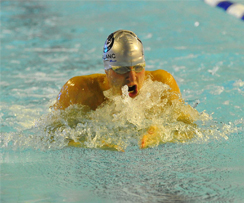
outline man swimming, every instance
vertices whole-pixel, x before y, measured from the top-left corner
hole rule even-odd
[[[112,89],[114,94],[122,94],[121,88],[126,85],[129,87],[129,96],[133,98],[139,94],[145,80],[149,77],[154,81],[158,81],[163,83],[169,85],[170,89],[169,91],[175,93],[169,100],[177,99],[180,94],[179,88],[175,80],[171,74],[163,70],[149,71],[145,71],[145,63],[143,47],[142,43],[135,33],[127,30],[119,30],[109,35],[105,43],[103,51],[103,59],[105,71],[106,74],[96,74],[81,76],[77,76],[70,79],[62,88],[53,107],[56,109],[61,109],[63,110],[69,106],[75,104],[87,105],[94,110],[103,103],[106,99],[103,93],[105,90]]]
[[[153,81],[158,81],[168,85],[169,87],[169,92],[167,100],[169,104],[174,100],[180,101],[181,96],[180,94],[180,90],[175,80],[171,74],[164,70],[146,71],[145,68],[146,66],[144,56],[143,46],[141,41],[133,31],[123,30],[118,30],[108,36],[103,49],[103,59],[105,71],[105,74],[96,74],[81,76],[77,76],[70,79],[62,88],[53,107],[56,110],[63,110],[72,105],[77,104],[89,106],[93,111],[107,100],[103,92],[110,89],[114,95],[122,95],[122,89],[126,84],[128,87],[128,93],[131,98],[135,98],[140,92],[145,80],[149,78]],[[143,136],[140,147],[144,148],[150,145],[150,143],[157,141],[157,126],[151,126],[146,135]]]

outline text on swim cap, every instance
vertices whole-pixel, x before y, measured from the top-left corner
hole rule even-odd
[[[107,53],[106,58],[116,58],[115,54],[108,54]]]

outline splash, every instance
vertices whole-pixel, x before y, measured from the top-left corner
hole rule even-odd
[[[212,116],[204,112],[199,113],[198,111],[189,105],[177,100],[170,101],[167,99],[171,96],[169,92],[169,86],[156,81],[152,82],[149,78],[145,83],[137,97],[133,99],[129,97],[127,85],[122,88],[122,95],[113,95],[110,89],[103,93],[109,99],[94,111],[85,106],[77,105],[73,105],[64,110],[57,111],[53,111],[35,121],[33,127],[21,132],[9,134],[1,134],[1,147],[26,148],[30,147],[43,150],[48,149],[59,149],[69,145],[90,148],[108,148],[123,151],[129,146],[138,146],[142,148],[157,146],[162,143],[173,142],[178,143],[205,142],[211,139],[228,139],[227,135],[238,130],[231,124],[225,124],[221,126],[213,121]]]

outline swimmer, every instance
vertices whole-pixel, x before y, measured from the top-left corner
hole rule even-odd
[[[168,72],[164,70],[146,71],[145,69],[146,65],[144,55],[143,44],[136,34],[131,31],[125,30],[118,30],[108,36],[105,42],[103,50],[103,58],[105,74],[94,74],[74,77],[67,81],[65,85],[62,88],[53,107],[56,110],[63,110],[72,105],[77,104],[89,106],[93,111],[108,99],[104,96],[104,91],[110,89],[114,95],[121,95],[123,86],[127,85],[130,98],[135,98],[140,92],[145,80],[150,77],[154,81],[158,81],[168,85],[170,87],[169,92],[173,93],[169,95],[168,101],[170,104],[174,100],[180,100],[181,97],[180,90],[173,76]],[[150,128],[147,134],[143,136],[141,148],[145,148],[149,146],[151,142],[146,143],[146,140],[151,140],[147,137],[154,136],[157,131]]]

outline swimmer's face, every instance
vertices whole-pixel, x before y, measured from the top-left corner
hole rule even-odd
[[[129,96],[133,98],[137,96],[140,90],[143,85],[145,77],[145,69],[144,69],[140,72],[135,72],[135,70],[131,70],[134,68],[133,67],[130,67],[131,71],[128,72],[123,74],[119,74],[115,72],[115,71],[111,69],[105,70],[110,88],[113,88],[114,93],[117,94],[122,94],[121,88],[126,85],[129,87]]]

